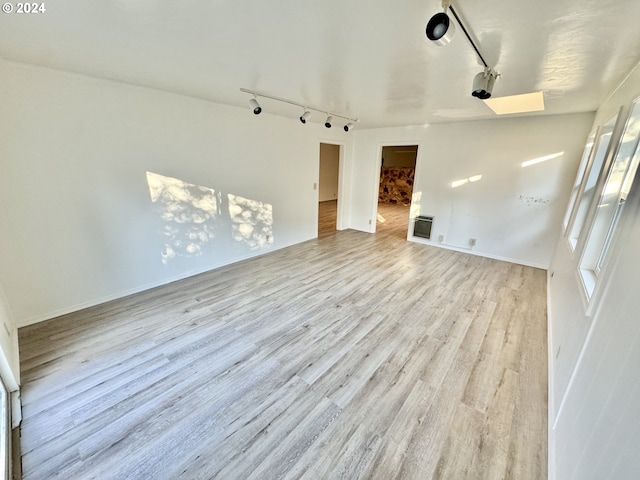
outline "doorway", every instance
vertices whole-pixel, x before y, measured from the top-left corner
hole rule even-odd
[[[376,221],[376,231],[392,236],[406,239],[408,232],[411,206],[418,149],[418,145],[392,145],[388,146],[382,146],[381,151],[380,172]]]
[[[341,145],[324,143],[320,143],[319,164],[318,210],[318,237],[325,236],[335,233],[337,226],[339,191],[339,176]]]

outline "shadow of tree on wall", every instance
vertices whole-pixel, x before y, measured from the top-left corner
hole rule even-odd
[[[178,179],[164,176],[151,172],[147,172],[147,181],[152,202],[157,208],[163,221],[162,233],[164,238],[164,249],[161,253],[162,262],[166,264],[177,257],[191,257],[200,256],[214,249],[228,245],[231,238],[235,244],[251,251],[267,247],[273,243],[273,224],[272,205],[230,194],[225,195],[221,192],[211,188],[188,183]]]
[[[228,211],[232,224],[232,238],[237,242],[242,242],[252,250],[258,249],[272,243],[273,234],[272,232],[273,218],[271,205],[248,199],[239,196],[227,194],[228,206]]]

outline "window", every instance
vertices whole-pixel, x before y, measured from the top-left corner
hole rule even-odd
[[[588,298],[592,296],[597,278],[603,266],[612,238],[634,178],[640,158],[639,150],[640,128],[640,98],[634,103],[619,143],[615,159],[610,168],[600,197],[580,264],[580,272]]]
[[[589,135],[578,170],[574,184],[572,189],[568,206],[563,223],[563,228],[565,232],[568,227],[575,207],[575,203],[587,169],[588,163],[591,157],[596,134],[595,128]]]
[[[612,118],[600,128],[597,142],[594,147],[595,153],[590,166],[587,170],[581,194],[576,204],[576,213],[570,230],[569,239],[569,243],[572,250],[575,250],[589,212],[589,208],[595,196],[595,191],[601,171],[605,162],[616,122],[617,115]]]

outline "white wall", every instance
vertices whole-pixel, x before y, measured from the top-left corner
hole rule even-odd
[[[349,159],[351,134],[268,114],[252,115],[250,110],[222,105],[173,94],[1,60],[0,132],[4,133],[0,148],[0,272],[9,304],[18,325],[31,323],[316,237],[318,192],[312,186],[319,181],[319,141],[331,139],[345,143],[345,159]],[[171,258],[167,245],[178,255]],[[348,200],[350,192],[340,192]]]
[[[381,145],[419,144],[412,213],[435,216],[431,240],[412,239],[419,242],[439,245],[438,236],[444,235],[444,247],[464,250],[468,248],[470,237],[476,238],[476,245],[471,252],[482,255],[545,268],[549,264],[559,229],[559,225],[582,151],[583,141],[593,120],[593,114],[574,114],[568,115],[516,118],[410,127],[355,131],[352,195],[352,227],[366,231],[374,231],[375,222],[369,223],[375,216]],[[556,153],[556,158],[524,168],[521,163]],[[452,189],[452,181],[477,180],[471,181]]]
[[[320,202],[338,199],[339,187],[339,172],[340,150],[340,145],[320,143],[320,148],[319,195]]]
[[[564,237],[560,235],[549,272],[550,386],[550,478],[561,480],[640,479],[640,456],[637,449],[640,444],[640,383],[638,373],[640,362],[640,253],[640,170],[638,170],[634,184],[624,208],[609,259],[600,277],[601,283],[592,300],[593,313],[587,315],[576,273],[580,252],[573,256]],[[623,105],[625,118],[631,103],[640,93],[640,67],[636,69],[624,84],[601,106],[596,115],[595,125],[600,125]]]

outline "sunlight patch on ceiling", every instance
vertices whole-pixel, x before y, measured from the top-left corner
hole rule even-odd
[[[532,93],[492,98],[484,100],[485,104],[494,111],[498,115],[544,111],[544,100],[542,92],[534,92]]]

